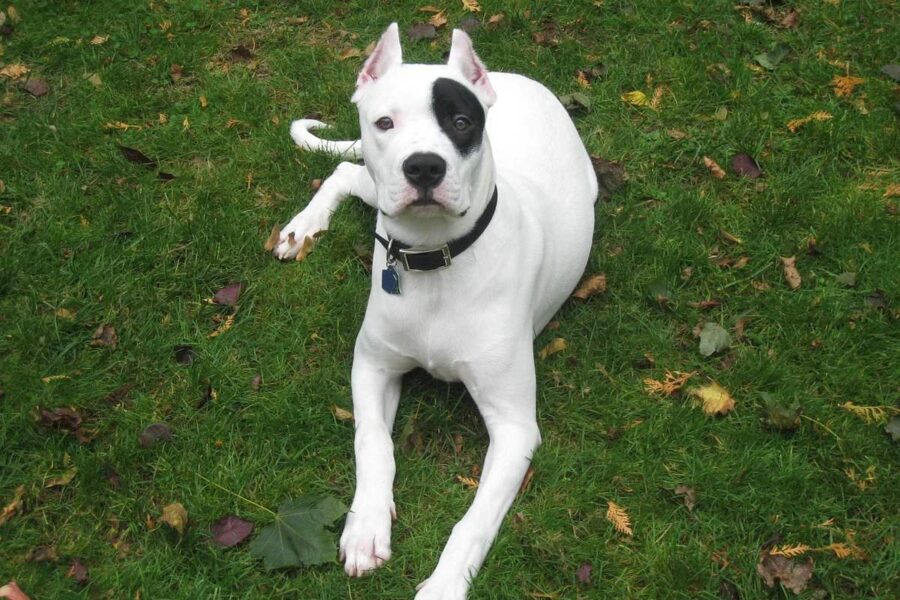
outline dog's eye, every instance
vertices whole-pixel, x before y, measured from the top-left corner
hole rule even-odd
[[[455,117],[453,124],[456,130],[463,131],[467,129],[471,126],[471,122],[469,118],[463,115],[459,115]]]
[[[376,127],[381,130],[384,131],[392,129],[394,126],[392,119],[388,117],[380,117],[375,123]]]

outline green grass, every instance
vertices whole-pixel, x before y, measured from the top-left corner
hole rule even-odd
[[[365,306],[369,278],[354,248],[368,239],[374,212],[354,201],[344,204],[313,254],[303,263],[280,264],[260,250],[270,228],[293,215],[338,160],[295,150],[287,132],[290,119],[317,112],[342,138],[358,131],[350,96],[360,59],[338,59],[345,47],[364,49],[392,19],[405,28],[428,17],[414,2],[18,2],[21,21],[0,44],[0,63],[24,63],[51,85],[50,94],[36,99],[0,78],[0,181],[0,305],[0,508],[24,485],[25,509],[0,528],[0,585],[13,577],[35,598],[405,598],[433,567],[445,539],[473,496],[454,479],[482,461],[487,437],[465,390],[413,374],[405,386],[395,434],[414,425],[423,440],[420,449],[398,439],[394,559],[370,578],[348,581],[339,565],[267,574],[244,547],[221,552],[207,544],[208,526],[227,512],[264,524],[281,500],[305,493],[329,493],[349,504],[353,491],[352,425],[334,419],[330,406],[350,407],[349,374],[353,343]],[[767,589],[755,571],[760,545],[777,532],[790,544],[825,545],[855,539],[869,560],[841,560],[819,551],[806,598],[894,598],[898,596],[898,447],[882,430],[839,407],[845,403],[896,407],[900,398],[900,244],[896,203],[883,192],[899,179],[896,86],[878,70],[896,57],[900,19],[892,1],[797,1],[801,22],[793,30],[745,20],[731,2],[484,2],[481,18],[504,11],[501,26],[474,32],[475,46],[490,69],[526,73],[561,94],[579,91],[575,70],[603,62],[609,73],[588,90],[593,109],[575,119],[590,152],[626,164],[630,179],[626,188],[599,206],[590,270],[608,274],[609,293],[560,310],[558,330],[540,334],[536,348],[561,335],[570,348],[538,363],[540,422],[544,439],[530,488],[516,502],[470,593],[471,598],[718,598],[722,581],[734,582],[744,598],[794,596]],[[643,378],[661,378],[665,369],[698,372],[731,390],[738,406],[729,416],[708,419],[685,398],[659,399],[644,392]],[[77,406],[100,433],[89,445],[35,423],[35,407]],[[746,317],[747,333],[725,356],[701,358],[691,331],[700,320],[731,326]],[[212,339],[213,316],[228,312],[203,301],[232,280],[246,284],[232,330]],[[803,407],[801,426],[791,434],[775,433],[763,425],[763,392]],[[726,165],[742,150],[760,159],[765,179],[710,178],[701,157]],[[146,522],[176,500],[188,509],[192,525],[182,542]],[[447,27],[435,40],[404,43],[408,61],[437,62],[449,46]],[[138,148],[177,177],[169,183],[121,157],[116,144]],[[137,446],[138,433],[156,420],[172,426],[174,441],[147,450]],[[658,111],[624,105],[621,93],[669,86]],[[834,96],[831,79],[847,72],[827,61],[849,61],[849,73],[866,79],[849,100]],[[752,58],[781,41],[792,51],[774,71],[754,72]],[[635,535],[625,540],[604,518],[609,499],[629,510]],[[791,292],[782,276],[778,257],[796,255],[804,286]],[[559,47],[537,46],[531,39],[544,19],[558,24]],[[117,349],[90,346],[92,331],[106,322],[119,332]],[[699,505],[690,513],[670,492],[679,483],[696,488]],[[194,344],[200,359],[190,367],[175,363],[171,350],[177,344]],[[789,133],[785,124],[819,109],[834,117]],[[91,569],[86,588],[64,577],[74,556]],[[743,269],[721,269],[709,257],[716,246],[721,255],[751,258]],[[29,549],[55,545],[60,562],[27,562]],[[844,472],[874,467],[875,481],[863,491]],[[124,383],[134,385],[124,406],[111,406],[103,397]],[[255,64],[233,63],[228,52],[240,43],[253,50]],[[69,486],[43,488],[70,465],[79,470]],[[592,584],[577,585],[574,571],[585,561],[593,564]],[[839,286],[835,274],[858,272],[856,288]],[[460,2],[447,2],[450,26],[464,17]],[[717,297],[723,305],[703,312],[688,304]],[[147,125],[142,130],[104,130],[113,121]],[[649,290],[666,285],[671,300],[662,307]],[[110,467],[121,475],[122,487],[114,490],[103,476]],[[877,289],[889,299],[886,309],[867,301]],[[208,383],[219,397],[197,410]],[[723,63],[727,78],[712,77],[706,67]],[[635,368],[646,352],[656,359],[652,369]],[[721,240],[722,229],[742,239],[740,246]],[[183,66],[182,79],[171,80],[171,64]],[[129,544],[121,557],[112,543],[118,538]],[[257,372],[264,382],[259,392],[249,388]],[[666,133],[674,128],[689,135],[678,141]],[[100,74],[99,89],[84,77]]]

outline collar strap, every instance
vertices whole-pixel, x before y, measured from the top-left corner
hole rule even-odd
[[[475,224],[474,228],[464,236],[451,241],[441,246],[422,249],[415,249],[409,245],[393,238],[386,239],[375,232],[374,237],[389,253],[389,262],[392,258],[400,262],[406,271],[431,271],[451,266],[452,258],[457,256],[472,245],[486,229],[493,217],[497,203],[498,193],[495,187],[491,198],[484,211]]]

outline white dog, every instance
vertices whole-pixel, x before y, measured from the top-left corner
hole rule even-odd
[[[372,285],[364,320],[356,341],[351,378],[355,421],[356,491],[339,546],[347,574],[360,577],[390,558],[391,523],[396,513],[392,489],[395,468],[391,435],[404,373],[420,366],[439,379],[464,382],[483,418],[491,440],[473,505],[455,526],[431,576],[419,585],[416,599],[464,599],[471,580],[480,567],[515,496],[541,439],[536,419],[536,387],[533,340],[572,291],[584,269],[591,246],[597,183],[590,159],[569,116],[553,94],[535,81],[513,74],[487,72],[464,32],[455,29],[447,65],[403,64],[397,24],[389,26],[358,76],[353,102],[358,105],[361,133],[360,141],[325,141],[309,132],[325,124],[309,120],[294,121],[290,134],[300,147],[364,158],[365,167],[343,161],[323,184],[309,203],[281,232],[274,254],[284,260],[309,251],[316,233],[325,230],[340,201],[351,195],[378,209]]]

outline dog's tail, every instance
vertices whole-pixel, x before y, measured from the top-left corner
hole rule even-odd
[[[304,149],[325,152],[353,159],[361,158],[360,140],[348,141],[338,141],[322,139],[312,134],[311,130],[331,127],[320,121],[312,119],[301,119],[293,122],[290,129],[290,135],[297,145]]]

